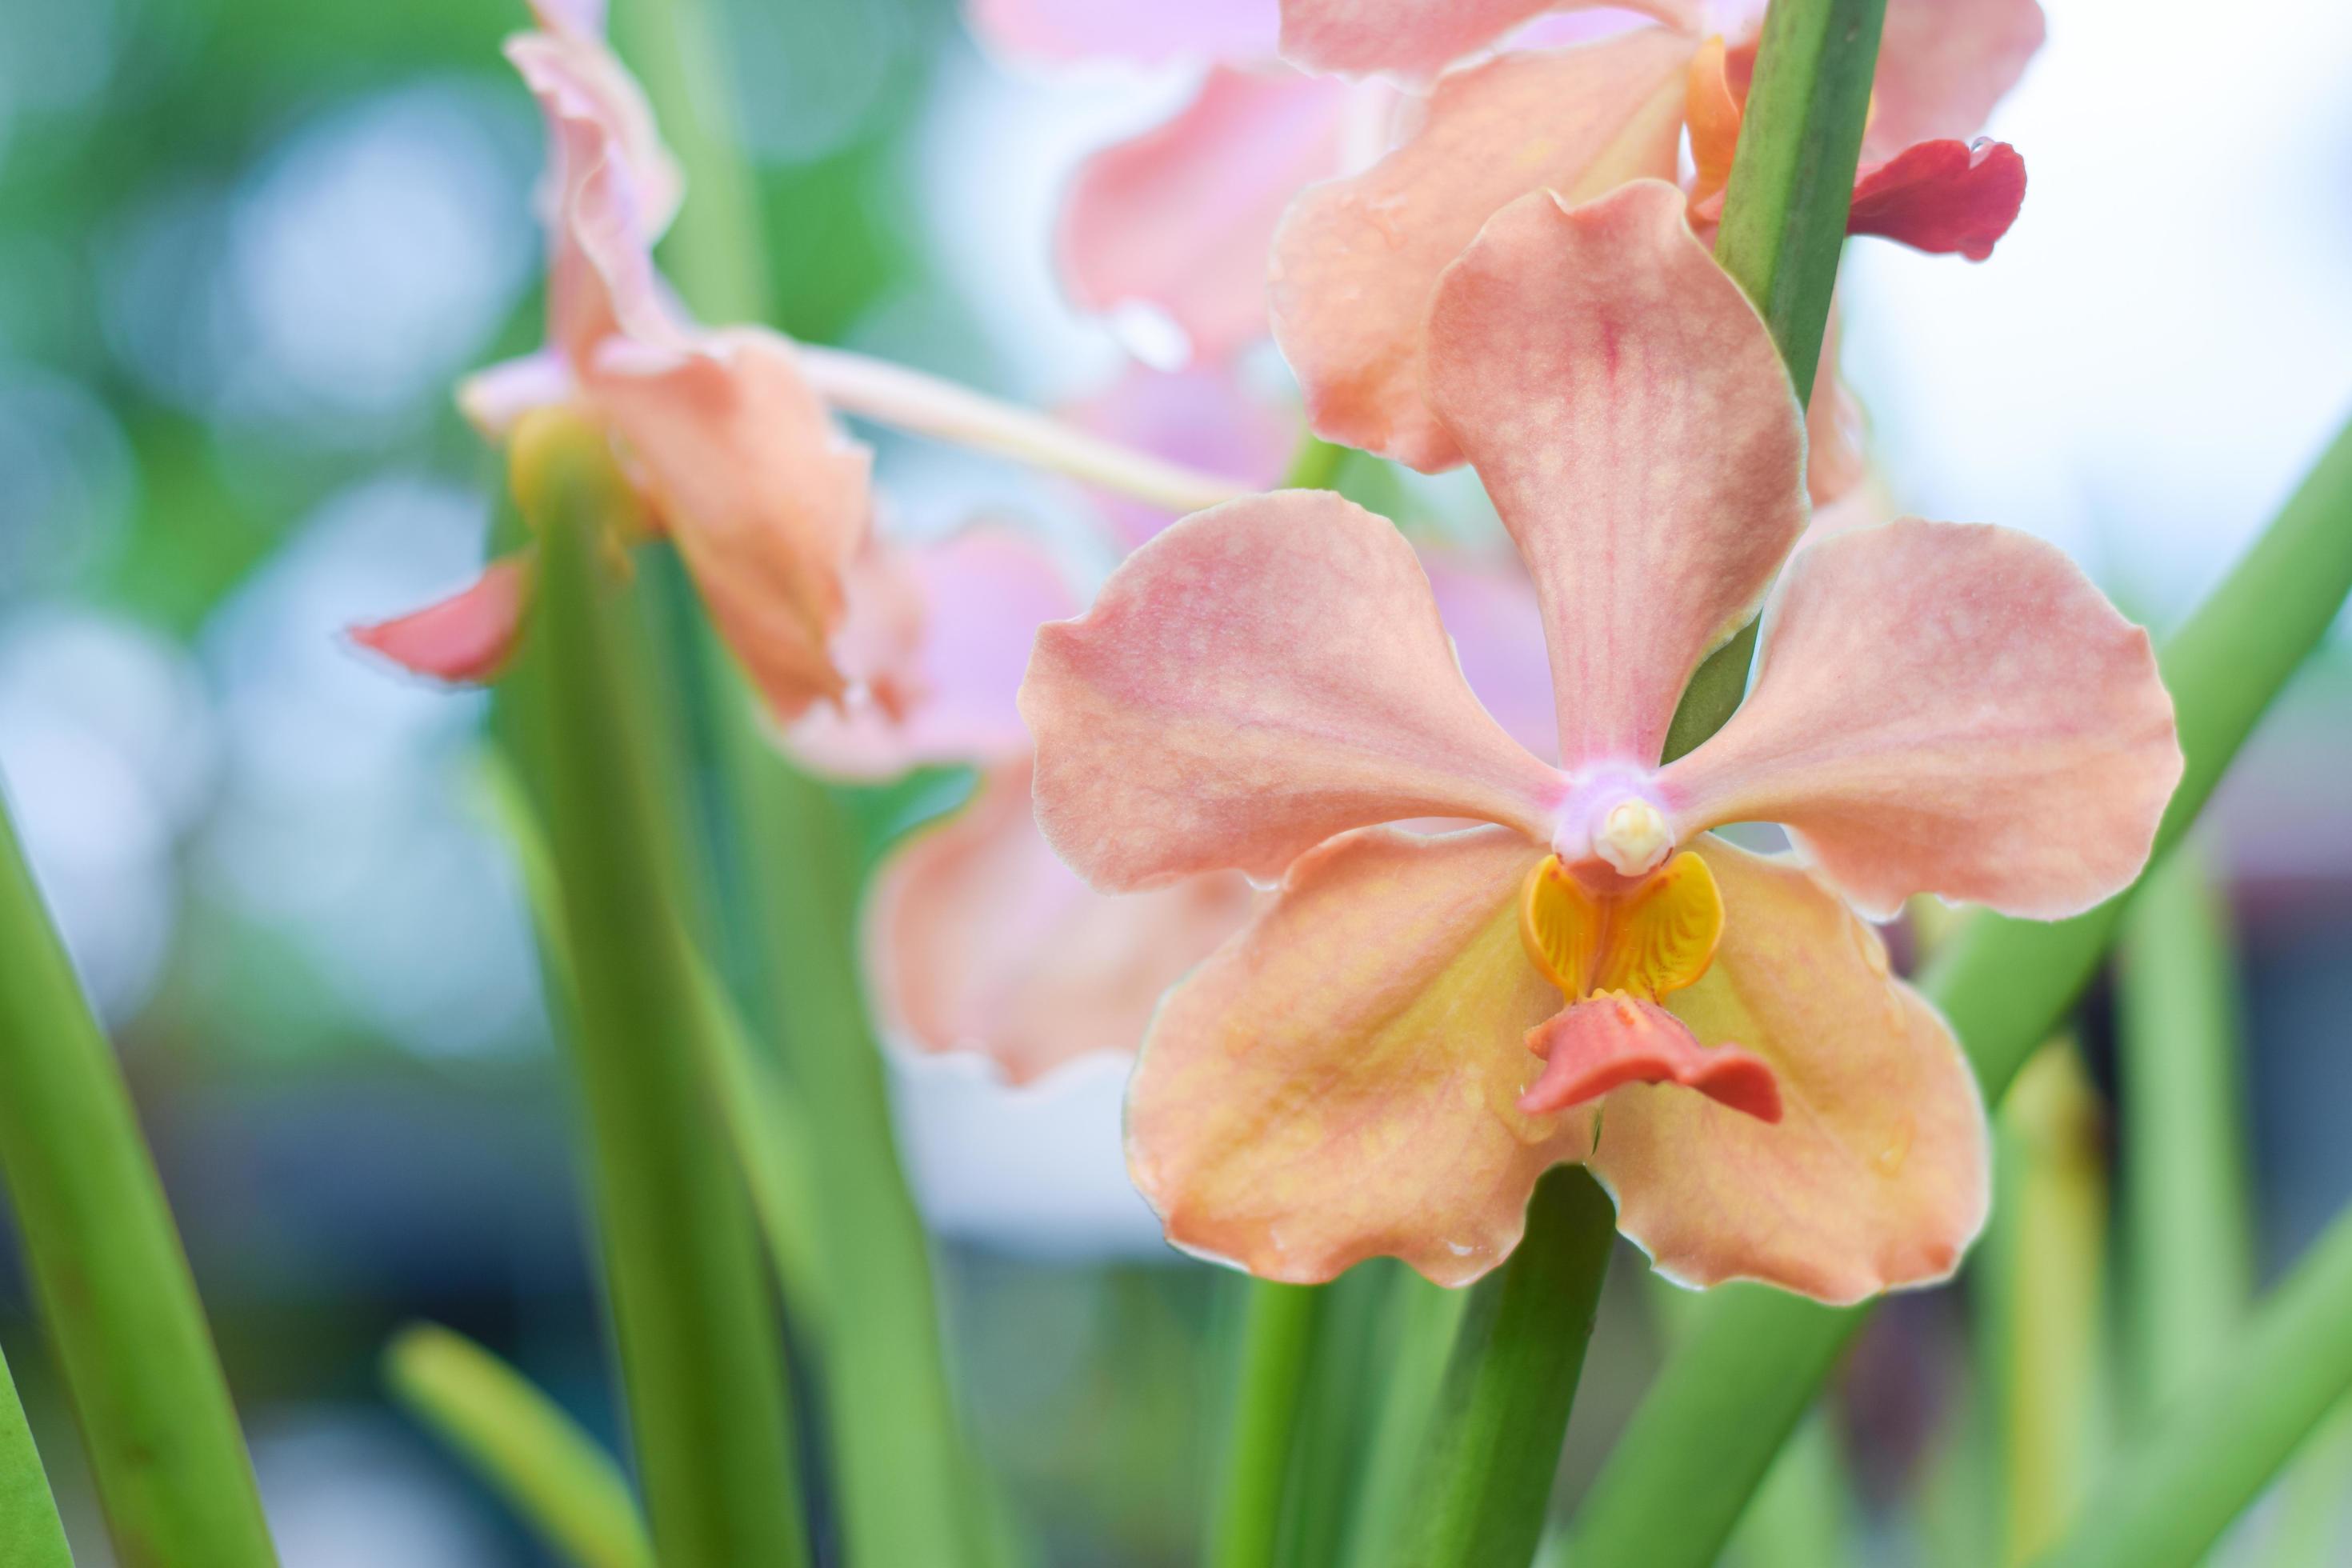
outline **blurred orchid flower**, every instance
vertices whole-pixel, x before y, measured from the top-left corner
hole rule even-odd
[[[1986,1212],[1985,1116],[1964,1057],[1934,1009],[1895,978],[1868,924],[1920,890],[2053,918],[2108,897],[2137,874],[2181,765],[2170,707],[2147,642],[2057,551],[2004,529],[1901,521],[1806,543],[1769,600],[1752,695],[1717,736],[1670,765],[1658,763],[1675,700],[1696,665],[1754,612],[1807,523],[1801,419],[1767,329],[1690,230],[1678,188],[1643,180],[1575,209],[1543,191],[1505,207],[1444,276],[1429,313],[1428,384],[1438,417],[1482,477],[1535,582],[1556,704],[1558,765],[1516,742],[1466,687],[1419,563],[1390,524],[1322,491],[1253,496],[1184,520],[1128,560],[1083,617],[1042,630],[1020,700],[1038,747],[1034,798],[1045,836],[1097,889],[1148,889],[1219,869],[1282,880],[1273,904],[1161,1004],[1129,1090],[1130,1170],[1175,1243],[1281,1280],[1324,1280],[1367,1256],[1391,1253],[1444,1284],[1477,1278],[1516,1246],[1532,1183],[1553,1163],[1584,1162],[1616,1193],[1622,1229],[1685,1283],[1752,1278],[1835,1302],[1948,1275]],[[1751,819],[1783,823],[1812,867],[1742,851],[1705,830]],[[1491,825],[1431,837],[1376,826],[1430,816]]]
[[[530,410],[567,404],[605,428],[644,505],[646,527],[668,534],[695,578],[719,629],[776,716],[789,721],[819,701],[842,702],[850,685],[833,643],[850,619],[849,578],[869,543],[870,453],[841,430],[835,415],[845,410],[1075,474],[1180,510],[1237,492],[1239,485],[1127,451],[1113,444],[895,365],[802,345],[761,327],[700,328],[670,300],[650,252],[677,208],[683,181],[659,139],[645,96],[601,37],[599,5],[541,0],[541,30],[510,38],[505,50],[538,100],[550,131],[553,164],[540,197],[549,235],[548,346],[473,378],[459,392],[460,405],[488,438],[504,439]],[[504,662],[517,636],[529,583],[528,552],[493,564],[482,580],[434,606],[353,632],[354,639],[410,668],[454,681],[486,679]]]
[[[1291,206],[1274,242],[1271,298],[1275,335],[1303,384],[1317,433],[1431,471],[1458,464],[1463,456],[1423,398],[1420,334],[1436,278],[1494,213],[1531,190],[1549,188],[1580,202],[1635,178],[1674,179],[1686,125],[1696,164],[1694,216],[1714,221],[1738,136],[1762,7],[1658,0],[1610,35],[1559,48],[1518,48],[1437,78],[1415,131],[1364,173],[1308,190]],[[2035,0],[1890,0],[1877,78],[1875,111],[1855,190],[1852,230],[1981,258],[2014,218],[2025,187],[2022,163],[2007,145],[1964,143],[2040,46],[2043,21]],[[1290,58],[1312,68],[1427,77],[1553,6],[1523,0],[1285,0],[1284,47]],[[1852,474],[1859,463],[1832,445],[1853,422],[1850,400],[1833,374],[1822,375],[1814,437],[1825,450],[1818,480]]]

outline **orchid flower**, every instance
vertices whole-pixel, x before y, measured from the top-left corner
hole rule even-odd
[[[509,39],[506,52],[537,98],[549,127],[553,165],[541,197],[549,233],[548,347],[475,377],[460,391],[460,405],[488,438],[505,439],[530,411],[565,404],[606,429],[644,506],[644,526],[673,540],[721,630],[774,715],[791,721],[819,701],[842,702],[850,686],[833,645],[849,619],[848,582],[869,542],[871,455],[836,423],[844,409],[1054,468],[1181,510],[1237,492],[1240,486],[1147,457],[894,365],[798,344],[761,327],[700,328],[673,304],[651,261],[651,249],[678,207],[683,181],[659,139],[643,93],[602,38],[600,7],[576,0],[541,0],[539,30]],[[493,563],[479,581],[437,605],[354,632],[354,639],[408,668],[449,680],[482,680],[501,667],[517,638],[530,580],[529,552]]]
[[[1658,20],[1564,48],[1516,50],[1437,76],[1417,131],[1370,169],[1305,193],[1286,216],[1273,249],[1274,334],[1303,384],[1317,433],[1432,471],[1458,464],[1463,455],[1426,405],[1419,380],[1419,336],[1437,277],[1493,213],[1531,190],[1549,188],[1581,201],[1634,178],[1674,179],[1686,126],[1695,162],[1694,216],[1714,220],[1738,135],[1760,6],[1730,5],[1722,16],[1687,0],[1638,5]],[[1855,191],[1852,230],[1981,258],[2015,216],[2023,194],[2023,164],[2006,145],[1965,143],[2040,44],[2043,22],[2034,0],[1889,0],[1872,124]],[[1528,0],[1284,0],[1284,50],[1307,68],[1424,79],[1552,6]],[[1832,437],[1852,419],[1834,375],[1821,376],[1814,445],[1837,463]]]
[[[1221,868],[1280,881],[1270,906],[1163,1001],[1129,1086],[1129,1169],[1175,1244],[1285,1281],[1322,1281],[1370,1255],[1395,1255],[1441,1284],[1470,1281],[1513,1249],[1534,1181],[1554,1163],[1583,1162],[1616,1195],[1621,1229],[1685,1284],[1754,1278],[1832,1302],[1946,1277],[1982,1223],[1988,1196],[1984,1110],[1948,1026],[1890,971],[1873,918],[1927,890],[2040,919],[2083,910],[2137,874],[2182,762],[2149,645],[2055,549],[2004,529],[1905,520],[1810,542],[1764,597],[1807,523],[1802,418],[1765,325],[1692,232],[1676,186],[1641,180],[1580,207],[1542,191],[1506,206],[1445,273],[1430,307],[1425,375],[1436,417],[1482,478],[1536,584],[1559,736],[1556,765],[1513,740],[1467,688],[1413,552],[1387,522],[1323,491],[1253,496],[1189,517],[1131,556],[1084,616],[1041,630],[1020,699],[1036,743],[1036,813],[1048,841],[1099,889],[1147,889]],[[1662,766],[1663,738],[1688,676],[1762,604],[1766,626],[1748,701],[1713,740]],[[1802,858],[1773,859],[1707,831],[1759,819],[1784,824]],[[1486,824],[1431,837],[1381,826],[1432,816]]]

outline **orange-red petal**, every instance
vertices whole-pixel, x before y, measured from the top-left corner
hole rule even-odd
[[[1620,993],[1606,993],[1570,1006],[1528,1034],[1527,1048],[1547,1063],[1543,1073],[1519,1101],[1519,1110],[1530,1115],[1556,1114],[1587,1103],[1629,1083],[1680,1086],[1767,1123],[1779,1122],[1783,1111],[1772,1070],[1760,1058],[1735,1046],[1702,1047],[1686,1025],[1657,1003]]]
[[[1591,1167],[1618,1197],[1620,1226],[1672,1278],[1696,1287],[1749,1278],[1837,1304],[1948,1277],[1983,1223],[1990,1192],[1986,1120],[1975,1080],[1948,1026],[1923,997],[1890,975],[1884,944],[1832,892],[1794,863],[1753,855],[1710,837],[1694,847],[1714,871],[1727,907],[1725,933],[1708,974],[1665,1003],[1703,1047],[1740,1047],[1757,1058],[1776,1079],[1783,1115],[1771,1123],[1675,1085],[1626,1085],[1602,1100]]]
[[[1540,851],[1508,831],[1487,827],[1432,839],[1380,827],[1338,838],[1294,866],[1276,903],[1167,997],[1150,1033],[1129,1094],[1129,1170],[1177,1245],[1284,1281],[1318,1282],[1372,1255],[1395,1255],[1440,1284],[1465,1284],[1496,1265],[1518,1241],[1528,1196],[1545,1168],[1581,1154],[1587,1117],[1528,1118],[1516,1105],[1540,1067],[1521,1046],[1526,1032],[1559,1008],[1559,994],[1525,959],[1517,925],[1518,883]]]
[[[529,558],[520,553],[491,562],[473,584],[445,599],[397,617],[350,629],[352,640],[413,671],[453,683],[473,683],[489,680],[505,665],[518,641],[530,576]]]
[[[1940,140],[1915,144],[1888,160],[1864,168],[1856,177],[1848,223],[1849,234],[1885,237],[1929,253],[1958,253],[1973,260],[1984,260],[2015,221],[2026,192],[2026,174],[2022,158],[2005,142]]]

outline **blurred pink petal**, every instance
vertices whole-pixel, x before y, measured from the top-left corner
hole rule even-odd
[[[1694,847],[1712,869],[1726,903],[1724,933],[1710,972],[1665,1003],[1706,1047],[1743,1047],[1772,1071],[1784,1113],[1774,1124],[1672,1085],[1621,1087],[1603,1100],[1591,1169],[1617,1196],[1620,1227],[1670,1277],[1693,1287],[1754,1279],[1836,1304],[1947,1278],[1983,1224],[1989,1201],[1987,1125],[1974,1079],[1947,1025],[1917,994],[1891,976],[1880,939],[1803,869],[1706,837]]]
[[[2059,550],[2012,530],[1906,520],[1810,542],[1790,565],[1769,611],[1750,697],[1718,734],[1661,776],[1678,838],[1717,822],[1764,820],[1784,823],[1826,878],[1866,913],[1887,919],[1916,892],[1980,902],[2014,915],[2053,920],[2081,911],[2122,889],[2139,873],[2182,765],[2169,697],[2159,680],[2147,633],[2126,622]]]
[[[992,1058],[1013,1083],[1026,1082],[1088,1052],[1137,1050],[1160,996],[1243,925],[1255,899],[1244,878],[1228,873],[1187,879],[1149,893],[1115,898],[1092,891],[1061,863],[1037,833],[1030,805],[1028,763],[1024,758],[986,773],[971,805],[894,849],[879,869],[867,900],[865,948],[873,996],[889,1034],[928,1051],[978,1050]]]
[[[1511,55],[1444,79],[1429,101],[1425,123],[1401,146],[1362,174],[1316,187],[1298,196],[1276,237],[1271,296],[1276,338],[1304,388],[1316,433],[1433,471],[1461,462],[1463,453],[1426,407],[1422,382],[1422,333],[1438,277],[1497,211],[1527,193],[1551,186],[1572,204],[1640,176],[1673,177],[1692,39],[1644,27],[1621,37],[1561,50]]]
[[[1826,325],[1812,395],[1807,409],[1807,489],[1815,511],[1838,500],[1863,480],[1867,468],[1865,456],[1866,421],[1863,409],[1840,369],[1842,336],[1841,314],[1834,298]]]
[[[1285,207],[1301,188],[1339,172],[1353,89],[1335,79],[1308,78],[1276,65],[1264,73],[1218,68],[1209,72],[1193,101],[1172,121],[1093,156],[1083,165],[1065,204],[1059,242],[1065,278],[1079,305],[1104,311],[1129,300],[1143,300],[1164,309],[1185,332],[1196,359],[1219,361],[1265,334],[1268,251]]]
[[[1575,1003],[1528,1033],[1528,1048],[1546,1062],[1543,1073],[1519,1101],[1519,1109],[1531,1115],[1555,1114],[1580,1106],[1628,1083],[1671,1084],[1691,1089],[1727,1107],[1769,1123],[1781,1120],[1782,1109],[1772,1070],[1756,1057],[1734,1046],[1703,1047],[1685,1025],[1656,1002],[1620,993],[1610,993]]]
[[[1460,667],[1475,696],[1511,736],[1540,760],[1558,761],[1559,733],[1550,686],[1541,611],[1532,584],[1515,560],[1506,563],[1474,563],[1440,552],[1423,552],[1423,562],[1444,623],[1451,634]]]
[[[411,670],[453,683],[477,683],[490,679],[505,664],[518,641],[530,573],[528,557],[518,553],[491,562],[474,583],[447,598],[393,619],[351,628],[351,639]]]
[[[1245,61],[1272,59],[1276,43],[1277,16],[1270,0],[1185,0],[1174,5],[1157,0],[967,0],[966,15],[972,30],[988,44],[1014,57],[1062,62],[1109,59],[1153,66],[1172,61]]]
[[[837,664],[852,687],[842,704],[813,708],[786,735],[789,750],[814,771],[840,777],[886,779],[924,764],[978,763],[987,766],[1029,755],[1029,740],[1014,701],[1038,626],[1076,614],[1080,603],[1049,556],[1034,542],[1007,529],[982,525],[931,545],[867,549],[848,577],[846,618],[834,643]],[[1024,816],[1028,811],[1025,767],[1021,790]]]
[[[1881,163],[1865,166],[1856,178],[1848,226],[1850,234],[1882,236],[1932,254],[1958,253],[1974,260],[1985,260],[2016,219],[2027,189],[2024,162],[2008,143],[1982,141],[1973,146],[1949,139],[1916,143]]]
[[[1133,364],[1106,393],[1069,413],[1077,424],[1123,446],[1208,472],[1229,475],[1256,489],[1271,489],[1279,481],[1297,441],[1297,411],[1246,390],[1231,365],[1164,372]],[[1168,512],[1104,490],[1099,501],[1123,543],[1130,550],[1158,533],[1173,520]]]
[[[845,437],[800,374],[790,342],[754,328],[711,334],[684,352],[646,353],[625,340],[609,341],[588,373],[588,392],[624,444],[633,469],[697,582],[720,632],[779,719],[790,721],[819,700],[841,696],[846,683],[833,663],[829,643],[846,613],[842,578],[866,537],[870,510],[868,450]]]
[[[2045,37],[2045,21],[2037,0],[1888,0],[1875,78],[1872,117],[1865,134],[1864,161],[1882,159],[1915,143],[1949,138],[1968,141],[1980,132],[1996,103],[2016,82]]]
[[[1518,26],[1548,12],[1586,9],[1570,0],[1281,0],[1281,47],[1284,57],[1306,69],[1355,76],[1386,74],[1406,81],[1425,81],[1455,62],[1493,45]],[[1630,0],[1609,10],[1636,12],[1688,33],[1701,26],[1704,8],[1693,0]]]
[[[1571,210],[1549,192],[1527,196],[1497,215],[1447,273],[1430,315],[1428,363],[1432,403],[1477,469],[1528,563],[1543,605],[1564,765],[1573,773],[1594,761],[1653,766],[1683,687],[1704,656],[1746,621],[1805,525],[1804,440],[1796,403],[1769,333],[1741,292],[1689,233],[1679,190],[1645,180]]]
[[[550,349],[542,349],[491,366],[463,380],[457,395],[460,410],[483,437],[493,442],[502,441],[525,414],[572,399],[577,394],[577,384],[563,355]]]
[[[1153,1023],[1130,1087],[1127,1127],[1130,1173],[1178,1247],[1239,1264],[1265,1279],[1314,1283],[1371,1256],[1395,1255],[1439,1284],[1465,1284],[1495,1267],[1517,1242],[1531,1186],[1547,1167],[1581,1156],[1589,1117],[1528,1118],[1516,1105],[1541,1065],[1519,1044],[1526,1032],[1559,1009],[1559,994],[1526,960],[1517,928],[1517,885],[1543,853],[1517,833],[1490,827],[1430,839],[1380,827],[1338,838],[1294,865],[1276,903],[1169,995]]]
[[[1391,523],[1319,489],[1246,498],[1188,518],[1139,550],[1111,578],[1087,616],[1042,629],[1020,701],[1038,749],[1037,816],[1047,838],[1081,875],[1106,891],[1149,888],[1196,872],[1234,868],[1268,880],[1318,842],[1354,826],[1433,815],[1505,823],[1542,840],[1565,783],[1483,712],[1462,677],[1418,560]]]

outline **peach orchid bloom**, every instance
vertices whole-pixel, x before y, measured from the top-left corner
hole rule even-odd
[[[1532,1184],[1552,1164],[1582,1162],[1615,1194],[1621,1227],[1674,1279],[1700,1286],[1744,1277],[1838,1303],[1948,1276],[1983,1221],[1988,1196],[1984,1109],[1946,1022],[1896,978],[1870,925],[1923,890],[2042,919],[2087,909],[2137,876],[2182,764],[2149,645],[2055,549],[2005,529],[1905,520],[1808,542],[1765,600],[1806,524],[1803,420],[1764,324],[1690,230],[1678,188],[1642,180],[1579,208],[1541,191],[1505,207],[1444,276],[1429,314],[1426,379],[1438,418],[1484,479],[1539,597],[1559,742],[1556,766],[1515,742],[1467,687],[1414,554],[1389,523],[1323,491],[1253,496],[1189,517],[1129,558],[1085,616],[1041,631],[1020,700],[1036,742],[1037,818],[1053,847],[1099,889],[1147,889],[1221,868],[1281,881],[1272,905],[1163,1001],[1129,1086],[1129,1168],[1175,1244],[1279,1280],[1322,1281],[1370,1255],[1395,1255],[1441,1284],[1475,1279],[1516,1246]],[[1748,701],[1713,740],[1662,766],[1666,727],[1691,672],[1763,604],[1766,627]],[[1757,819],[1785,824],[1803,859],[1772,859],[1706,832]],[[1382,826],[1433,816],[1487,825],[1429,837]]]
[[[684,186],[641,90],[604,42],[594,0],[539,0],[540,30],[510,38],[505,50],[539,101],[549,129],[553,165],[541,196],[549,246],[547,348],[476,376],[460,390],[459,404],[487,437],[504,440],[526,412],[566,404],[604,428],[643,504],[645,528],[669,536],[695,578],[717,626],[774,715],[789,721],[819,702],[845,702],[850,684],[833,643],[848,624],[850,579],[870,546],[870,454],[835,422],[837,408],[1064,471],[1175,510],[1237,494],[1243,486],[1139,454],[898,366],[797,343],[763,327],[701,328],[673,304],[650,253],[677,210]],[[355,640],[411,669],[451,680],[485,680],[502,666],[514,646],[529,595],[529,550],[491,564],[480,580],[443,602],[353,633]]]
[[[1317,433],[1432,471],[1459,464],[1464,455],[1426,405],[1420,381],[1420,334],[1437,277],[1494,213],[1531,190],[1549,188],[1580,202],[1635,178],[1675,180],[1685,128],[1696,164],[1694,216],[1714,221],[1736,143],[1762,7],[1664,1],[1638,8],[1657,18],[1571,47],[1517,50],[1449,70],[1435,81],[1416,130],[1376,165],[1307,191],[1292,205],[1274,242],[1271,297],[1275,336],[1303,384]],[[2041,44],[2043,19],[2035,0],[1890,0],[1851,230],[1981,258],[2013,220],[2024,191],[2022,162],[2006,145],[1965,143]],[[1526,0],[1284,0],[1286,55],[1307,68],[1425,76],[1552,6]],[[1814,444],[1824,448],[1853,417],[1834,374],[1821,375]]]

